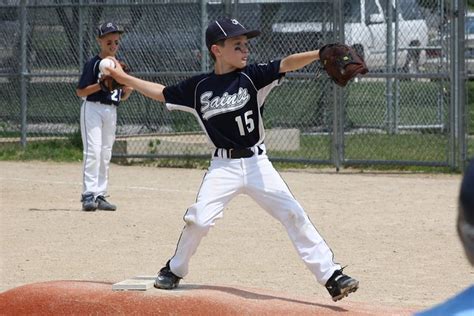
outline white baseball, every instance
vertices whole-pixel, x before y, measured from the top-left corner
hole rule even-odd
[[[99,71],[105,75],[109,75],[110,72],[106,69],[106,67],[111,68],[115,68],[115,62],[111,59],[107,58],[103,58],[105,59],[102,59],[99,65]]]

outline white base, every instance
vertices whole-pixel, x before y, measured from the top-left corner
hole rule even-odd
[[[112,285],[112,290],[115,291],[131,291],[136,290],[141,291],[145,291],[153,287],[156,277],[157,276],[138,276],[119,282]]]

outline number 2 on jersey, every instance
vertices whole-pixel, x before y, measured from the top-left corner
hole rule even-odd
[[[122,90],[118,89],[116,89],[112,91],[112,93],[111,100],[116,101],[120,101],[120,91]]]
[[[237,116],[236,115],[235,120],[237,123],[239,130],[239,132],[241,136],[245,136],[245,127],[248,133],[249,133],[253,131],[255,127],[254,122],[254,120],[249,116],[253,114],[253,110],[249,110],[243,114],[244,119],[243,120],[241,116]],[[245,121],[245,126],[244,124]]]

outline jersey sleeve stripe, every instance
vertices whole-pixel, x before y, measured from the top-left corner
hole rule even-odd
[[[193,108],[190,108],[190,107],[177,104],[170,103],[166,103],[166,106],[169,111],[171,111],[178,110],[187,112],[195,114],[196,112],[197,111]]]
[[[95,72],[96,68],[97,68],[101,60],[100,59],[96,61],[93,67],[93,71]]]
[[[241,74],[248,78],[248,79],[251,83],[253,87],[255,90],[256,91],[258,92],[258,90],[255,85],[251,78],[245,73],[241,72]]]

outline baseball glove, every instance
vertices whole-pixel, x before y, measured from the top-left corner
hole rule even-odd
[[[102,91],[109,92],[122,88],[123,86],[115,80],[112,76],[106,75],[99,73],[99,75],[98,82],[102,90]],[[123,62],[122,61],[118,61],[124,71],[124,72],[128,73],[130,72],[130,68]]]
[[[324,69],[330,78],[338,85],[344,87],[348,82],[359,74],[364,74],[368,72],[368,69],[365,62],[361,56],[357,53],[353,47],[343,44],[337,43],[333,43],[322,46],[319,51],[320,60]]]

